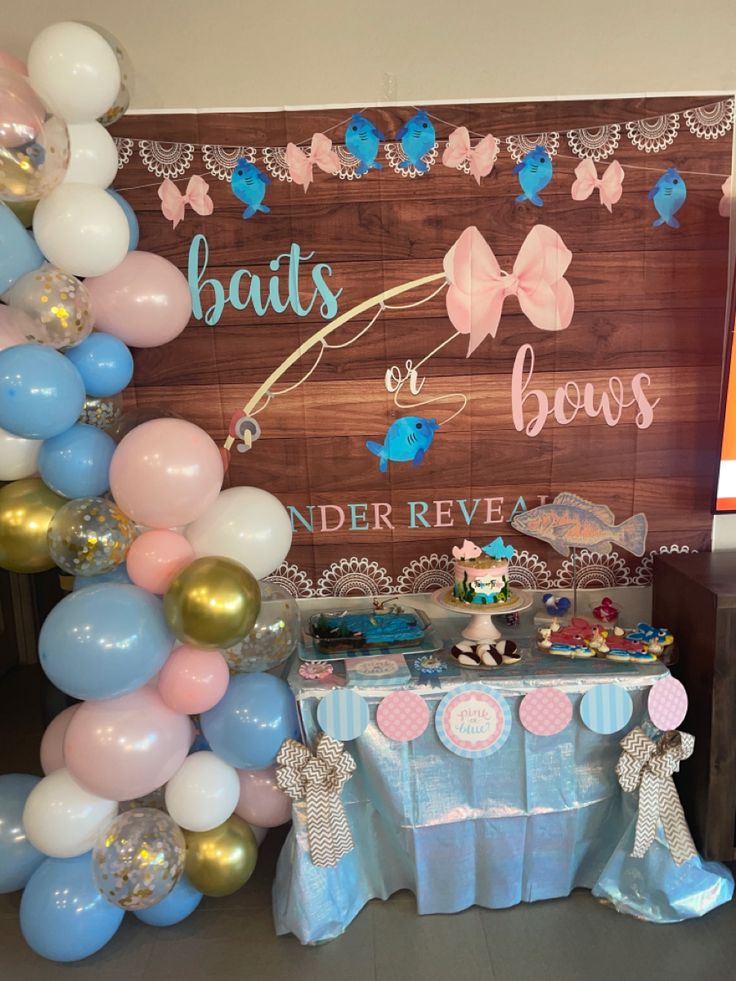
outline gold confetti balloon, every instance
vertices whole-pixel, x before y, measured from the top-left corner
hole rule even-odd
[[[260,607],[260,594],[257,580],[241,563],[222,557],[210,556],[194,560],[173,578],[164,597],[164,613],[171,630],[181,642],[205,649],[230,647],[247,635],[256,622]]]
[[[107,433],[115,438],[123,412],[123,401],[121,393],[107,397],[100,397],[88,396],[85,401],[78,421],[95,427]]]
[[[50,523],[55,514],[65,504],[65,499],[54,493],[40,479],[31,478],[14,481],[0,488],[0,568],[19,573],[35,573],[53,568],[55,563],[50,553],[47,537]]]
[[[77,576],[95,576],[110,572],[124,561],[128,550],[135,537],[135,526],[117,507],[111,500],[99,497],[76,498],[65,503],[55,514],[48,528],[48,545],[51,558],[64,571]]]
[[[41,99],[33,89],[28,79],[9,70],[0,68],[0,200],[8,202],[36,201],[47,194],[62,182],[69,163],[69,138],[66,124],[62,119],[48,113]]]
[[[90,299],[87,287],[75,277],[65,273],[48,262],[38,269],[25,274],[3,295],[3,299],[10,307],[21,311],[29,316],[33,325],[28,341],[40,343],[58,349],[73,347],[80,343],[91,333],[93,325]]]
[[[187,876],[195,888],[207,896],[218,897],[229,895],[242,887],[251,876],[257,861],[258,850],[254,834],[248,823],[236,815],[232,815],[226,822],[210,830],[202,832],[184,831],[187,848],[185,868]]]
[[[185,839],[179,826],[163,811],[150,808],[137,808],[120,814],[100,837],[93,850],[92,863],[95,881],[102,895],[109,903],[125,910],[142,910],[155,905],[167,897],[183,874],[186,851]]]

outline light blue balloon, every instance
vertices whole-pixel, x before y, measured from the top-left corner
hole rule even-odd
[[[89,853],[70,859],[47,858],[33,874],[23,892],[20,908],[20,925],[25,940],[36,953],[50,960],[66,962],[80,960],[98,951],[113,937],[122,922],[125,911],[106,902],[95,884],[92,869],[92,857]]]
[[[5,292],[22,276],[42,265],[45,260],[34,239],[24,227],[22,223],[6,204],[0,202],[0,294]]]
[[[66,357],[52,348],[33,344],[11,346],[0,352],[0,427],[15,435],[35,439],[48,439],[69,429],[79,418],[85,399],[84,385],[77,369]]]
[[[103,495],[109,488],[109,470],[116,443],[108,434],[91,425],[77,423],[68,430],[43,442],[39,453],[37,467],[45,484],[60,495],[69,498],[74,498]]]
[[[114,583],[133,584],[127,573],[126,564],[123,562],[109,572],[95,576],[75,576],[72,588],[74,592],[102,583]]]
[[[24,888],[30,877],[43,861],[45,856],[31,845],[26,837],[22,823],[22,815],[27,798],[34,787],[40,781],[40,777],[24,774],[8,774],[0,776],[0,894],[12,892]]]
[[[143,922],[149,925],[163,927],[174,925],[184,920],[195,910],[203,898],[203,894],[196,890],[184,873],[171,892],[160,902],[149,908],[134,911],[134,915]]]
[[[55,606],[44,622],[39,639],[39,655],[41,666],[52,683],[63,692],[79,699],[106,699],[129,693],[141,687],[160,670],[171,652],[174,641],[163,616],[161,600],[138,587],[119,583],[103,583],[68,595]]]
[[[139,242],[139,224],[137,218],[133,209],[127,200],[120,194],[111,188],[107,188],[107,192],[120,206],[124,212],[128,222],[130,234],[129,247],[129,251],[136,250]]]
[[[78,345],[68,350],[65,355],[75,366],[79,372],[88,395],[98,397],[109,397],[123,390],[129,383],[133,375],[134,364],[131,353],[127,346],[116,337],[106,333],[95,332]]]
[[[225,694],[217,705],[200,716],[202,731],[213,752],[235,768],[262,769],[273,764],[284,740],[288,738],[299,738],[296,704],[290,688],[284,681],[269,674],[259,672],[232,676]]]

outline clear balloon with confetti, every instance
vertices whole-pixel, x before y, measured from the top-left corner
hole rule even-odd
[[[80,343],[91,333],[93,326],[90,300],[87,288],[77,278],[62,271],[48,262],[39,268],[25,274],[3,295],[3,301],[12,308],[22,311],[30,317],[31,325],[28,329],[28,341],[40,343],[58,349],[73,347]]]
[[[259,584],[261,595],[261,606],[258,618],[252,630],[242,641],[222,652],[232,673],[264,671],[283,663],[295,650],[299,638],[300,622],[296,599],[282,587],[262,580]]]
[[[49,527],[48,536],[49,551],[52,559],[61,569],[76,576],[97,576],[111,571],[123,562],[136,533],[134,524],[117,507],[112,501],[101,497],[85,497],[71,500],[57,511]]]
[[[137,808],[118,815],[106,831],[98,840],[93,850],[93,874],[100,892],[108,902],[125,910],[138,910],[150,908],[165,899],[173,889],[183,873],[186,851],[184,835],[178,825],[163,811],[150,808]]]

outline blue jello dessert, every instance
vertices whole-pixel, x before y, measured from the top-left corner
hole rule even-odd
[[[391,611],[384,612],[345,614],[336,616],[322,615],[311,625],[316,647],[327,652],[341,649],[345,650],[372,647],[387,647],[399,644],[408,646],[420,643],[425,629],[415,614]]]

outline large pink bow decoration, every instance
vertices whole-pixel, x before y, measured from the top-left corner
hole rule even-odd
[[[332,141],[325,135],[321,133],[315,133],[312,138],[310,150],[308,155],[294,143],[288,143],[286,150],[286,159],[290,177],[297,185],[303,185],[305,193],[313,179],[313,168],[315,164],[322,170],[329,174],[337,174],[340,169],[340,161],[332,147]]]
[[[719,203],[719,216],[728,218],[730,215],[733,193],[733,176],[729,176],[724,182],[721,187],[722,193],[722,197]]]
[[[183,195],[174,182],[168,178],[163,181],[158,190],[158,195],[162,202],[161,209],[164,216],[173,222],[173,229],[183,220],[187,203],[199,215],[204,216],[212,214],[214,209],[214,204],[208,193],[209,184],[200,176],[194,175],[189,179],[185,193]]]
[[[442,163],[447,167],[456,168],[466,161],[469,162],[470,172],[480,186],[481,177],[488,177],[498,156],[499,148],[498,140],[490,134],[481,139],[475,147],[471,146],[469,130],[463,126],[453,131],[448,138],[448,147],[443,151]]]
[[[604,172],[602,177],[598,178],[595,163],[587,157],[575,169],[576,179],[572,186],[571,193],[574,200],[579,201],[586,200],[597,188],[599,192],[600,202],[611,212],[612,206],[618,202],[622,195],[622,185],[625,175],[622,167],[616,160],[612,161]]]
[[[570,284],[563,278],[573,256],[557,232],[545,225],[536,225],[528,234],[518,254],[511,274],[502,271],[490,247],[476,227],[467,228],[445,256],[443,267],[450,285],[446,295],[447,313],[458,333],[470,334],[468,357],[488,335],[495,338],[505,297],[516,295],[523,312],[538,329],[554,331],[568,328],[574,312],[574,296]]]

